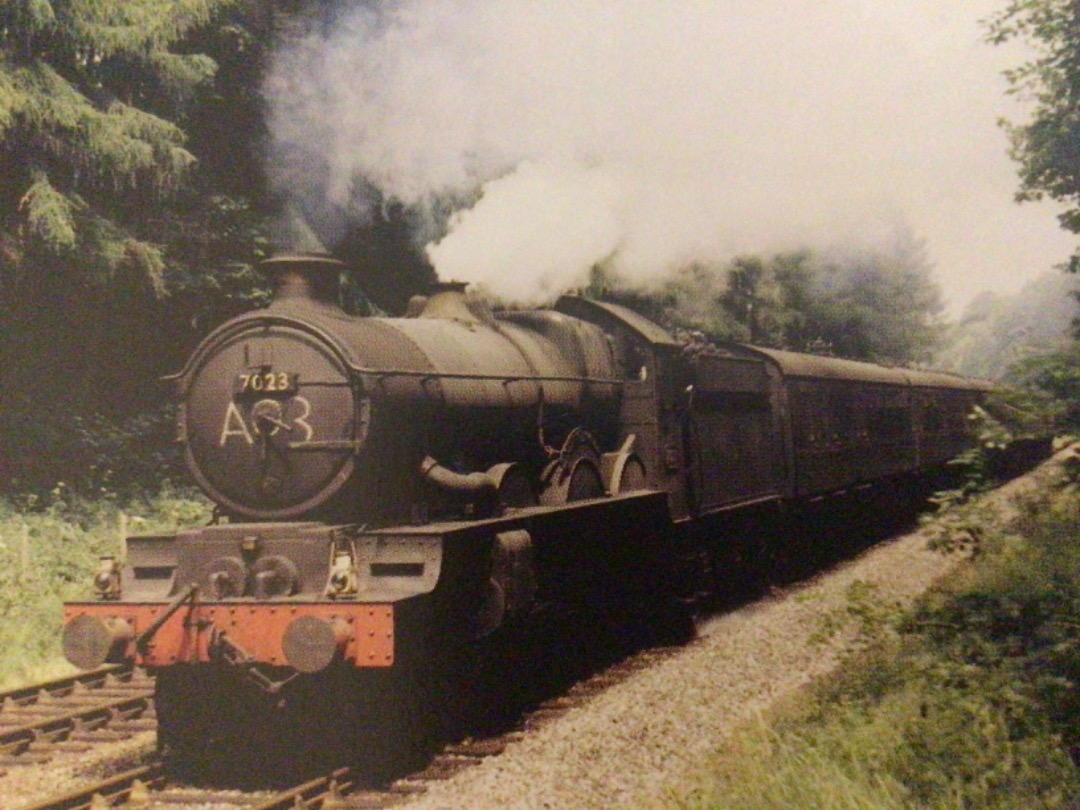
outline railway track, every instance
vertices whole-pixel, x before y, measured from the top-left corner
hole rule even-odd
[[[233,790],[216,791],[190,787],[171,781],[166,765],[158,759],[38,803],[24,806],[19,810],[96,810],[152,807],[156,810],[188,810],[195,803],[201,808],[241,808],[245,810],[378,810],[407,803],[409,799],[425,792],[431,783],[443,781],[462,771],[500,754],[510,745],[631,676],[684,648],[647,648],[575,684],[561,695],[548,699],[525,713],[512,729],[484,738],[463,740],[447,745],[432,758],[423,769],[403,776],[386,785],[371,785],[357,769],[345,767],[324,776],[279,791],[240,792]]]
[[[156,727],[153,703],[153,680],[139,669],[111,666],[0,693],[0,772],[10,765],[26,765],[47,762],[58,752],[88,750],[96,744],[125,738]]]

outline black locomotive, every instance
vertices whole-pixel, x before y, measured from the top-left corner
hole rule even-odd
[[[453,284],[413,301],[404,319],[348,316],[337,304],[340,263],[321,255],[269,259],[277,293],[270,307],[232,319],[206,338],[174,381],[180,403],[179,434],[192,475],[218,506],[219,521],[173,535],[130,537],[125,560],[104,559],[95,580],[98,600],[66,605],[64,652],[80,668],[127,660],[156,671],[161,743],[188,756],[217,740],[233,748],[260,745],[306,759],[326,748],[372,751],[371,729],[415,727],[443,660],[547,603],[641,609],[679,597],[688,561],[717,559],[701,547],[703,519],[763,505],[801,502],[875,482],[912,479],[937,469],[970,445],[966,416],[988,391],[986,384],[957,377],[736,345],[713,347],[681,343],[654,323],[620,306],[566,296],[550,310],[493,312]]]

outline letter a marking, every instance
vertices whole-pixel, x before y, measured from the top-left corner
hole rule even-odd
[[[220,435],[219,446],[224,447],[231,436],[242,436],[248,445],[253,445],[254,441],[239,411],[234,402],[230,402],[227,409],[222,430]]]

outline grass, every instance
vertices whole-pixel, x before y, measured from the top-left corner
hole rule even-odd
[[[64,674],[73,670],[63,659],[60,646],[61,612],[63,602],[92,596],[91,583],[100,555],[122,555],[122,538],[127,534],[164,531],[206,522],[210,515],[209,505],[196,494],[166,490],[151,498],[134,499],[123,502],[108,496],[90,500],[72,495],[60,483],[45,500],[29,497],[17,502],[0,499],[0,651],[0,689]]]
[[[810,810],[846,810],[908,808],[1005,810],[1080,807],[1080,774],[1072,758],[1080,755],[1080,463],[1076,461],[1050,485],[1028,494],[1007,526],[988,521],[977,500],[954,508],[938,522],[940,546],[966,548],[968,557],[956,574],[906,615],[865,610],[866,593],[853,594],[852,614],[862,634],[861,644],[839,672],[745,728],[708,764],[698,782],[672,798],[671,805],[685,810],[806,808]],[[956,543],[940,536],[952,532],[962,535]]]

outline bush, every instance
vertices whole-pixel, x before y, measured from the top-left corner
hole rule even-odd
[[[97,414],[79,414],[63,407],[45,411],[21,408],[15,403],[0,415],[0,485],[13,495],[33,493],[45,498],[59,480],[84,496],[96,497],[109,492],[127,498],[157,491],[168,482],[184,481],[186,476],[175,438],[176,430],[175,406],[164,406],[155,411],[120,419]]]
[[[1047,413],[1053,417],[1057,429],[1075,431],[1080,428],[1080,340],[1074,340],[1064,348],[1048,354],[1023,360],[1011,367],[1004,382],[1027,392],[1031,399],[1045,404]]]

